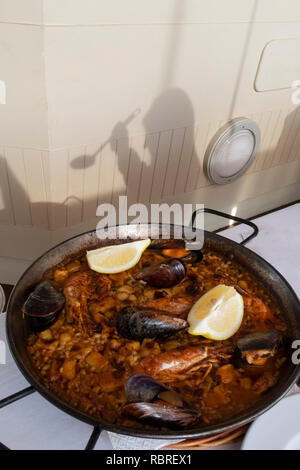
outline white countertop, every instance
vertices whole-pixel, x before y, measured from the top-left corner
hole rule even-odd
[[[293,288],[300,298],[300,202],[288,207],[252,220],[259,228],[259,235],[245,246],[260,255],[270,263],[283,275]],[[251,233],[251,229],[246,226],[238,225],[222,232],[221,234],[238,242],[245,238]]]
[[[59,410],[35,392],[35,393],[5,407],[0,410],[0,442],[12,449],[83,449],[87,443],[93,428],[89,425],[79,421]],[[246,246],[270,262],[288,281],[300,297],[300,203],[253,220],[259,226],[259,235]],[[161,446],[164,441],[139,439],[107,433],[103,431],[94,449],[154,449]],[[7,348],[6,365],[0,364],[0,400],[5,397],[22,389],[29,385],[17,368]],[[222,232],[223,235],[238,241],[248,236],[251,230],[247,226],[239,225]],[[5,327],[5,314],[0,316],[0,339],[6,342]],[[238,444],[227,448],[237,448]]]

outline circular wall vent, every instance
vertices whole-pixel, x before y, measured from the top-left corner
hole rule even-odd
[[[258,125],[253,121],[241,117],[230,121],[217,132],[211,140],[206,150],[204,158],[204,169],[211,182],[218,184],[226,184],[235,180],[245,173],[253,162],[259,149],[260,141],[260,131]]]

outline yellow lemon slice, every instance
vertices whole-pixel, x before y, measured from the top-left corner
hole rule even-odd
[[[152,241],[149,238],[145,240],[136,241],[119,245],[110,246],[93,250],[87,251],[86,257],[90,268],[95,271],[108,274],[117,273],[128,270],[137,264],[140,259],[142,254]]]
[[[187,319],[190,326],[188,332],[193,335],[201,335],[207,338],[215,340],[224,340],[229,338],[237,332],[242,322],[244,311],[243,297],[232,287],[224,285],[218,285],[202,296],[193,306],[190,311]]]

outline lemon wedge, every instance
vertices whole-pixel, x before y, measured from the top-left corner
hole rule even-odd
[[[152,241],[148,237],[148,239],[117,245],[110,246],[88,251],[86,255],[89,267],[96,272],[109,274],[122,272],[131,268],[137,264],[140,259],[142,254]]]
[[[224,340],[229,338],[237,332],[242,322],[244,311],[243,297],[232,287],[224,285],[218,285],[210,290],[205,294],[194,304],[189,313],[187,320],[189,324],[188,332],[193,335],[201,335],[207,338],[215,340]]]

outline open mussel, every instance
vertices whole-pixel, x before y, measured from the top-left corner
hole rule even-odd
[[[195,424],[200,418],[200,414],[189,406],[176,391],[151,377],[145,374],[134,374],[128,378],[125,384],[125,391],[127,399],[129,403],[123,407],[123,412],[126,416],[139,421],[170,427],[179,428]]]
[[[177,238],[173,238],[165,239],[161,238],[159,239],[153,239],[150,244],[149,249],[157,250],[170,249],[184,249],[185,247],[185,240],[183,239]]]
[[[52,285],[49,281],[45,280],[38,284],[28,297],[23,306],[23,312],[30,322],[32,328],[40,331],[47,328],[56,321],[57,315],[61,310],[65,303],[65,296],[54,287]]]
[[[202,250],[192,250],[194,251],[189,251],[186,255],[180,258],[183,261],[187,264],[195,264],[199,262],[203,259],[203,253],[200,251]]]
[[[180,331],[185,329],[188,327],[188,323],[183,319],[173,316],[162,311],[148,308],[130,306],[122,309],[117,313],[116,320],[116,327],[119,334],[124,338],[136,340],[142,340],[146,338],[165,338],[173,335]]]
[[[165,386],[148,375],[142,374],[134,374],[128,378],[125,384],[125,392],[128,402],[151,402],[162,392],[166,390]]]
[[[156,239],[152,240],[150,245],[148,249],[158,251],[164,255],[168,257],[175,258],[179,258],[183,259],[187,262],[197,262],[202,260],[204,254],[199,250],[193,250],[191,251],[186,248],[186,241],[183,239],[177,239],[172,238],[168,239]]]
[[[176,428],[184,428],[196,424],[200,419],[200,415],[196,411],[172,406],[163,402],[155,403],[140,402],[136,403],[131,403],[124,406],[122,411],[124,415],[130,418],[150,424],[154,424],[165,427]]]
[[[251,333],[243,337],[238,340],[237,345],[238,351],[242,359],[250,365],[259,366],[264,366],[268,358],[273,357],[277,349],[282,342],[283,337],[281,332],[277,330],[273,329],[260,332]]]
[[[186,404],[179,394],[171,388],[156,380],[150,376],[145,374],[134,374],[128,378],[125,384],[125,392],[128,402],[152,402],[156,400],[162,400],[171,405],[179,407],[183,407],[187,405]]]

